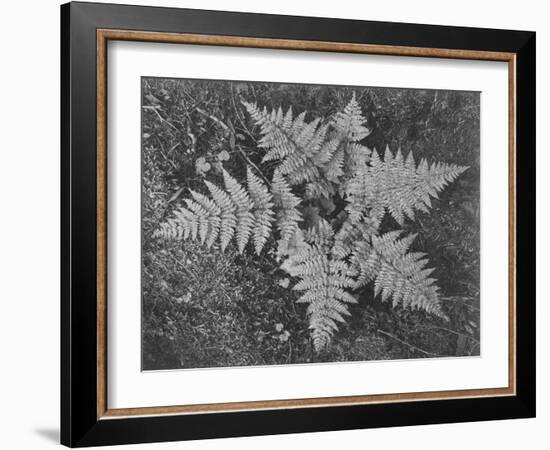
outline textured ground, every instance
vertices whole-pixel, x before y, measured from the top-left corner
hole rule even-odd
[[[295,112],[308,111],[308,118],[327,116],[345,106],[352,94],[352,89],[312,86],[143,79],[143,300],[143,369],[161,369],[220,366],[278,364],[330,361],[413,358],[479,354],[479,97],[477,93],[369,88],[354,88],[372,132],[363,143],[371,148],[413,151],[417,162],[421,157],[470,167],[434,201],[431,214],[418,214],[416,220],[406,224],[407,231],[420,233],[413,247],[428,254],[444,298],[443,305],[451,320],[447,323],[418,312],[394,310],[372,297],[372,288],[363,291],[349,321],[336,335],[330,350],[318,356],[312,353],[304,307],[295,303],[296,294],[287,288],[288,279],[268,252],[259,257],[250,252],[240,256],[232,246],[223,253],[191,242],[167,243],[151,238],[153,231],[185,197],[187,188],[203,190],[203,179],[217,180],[218,155],[223,151],[224,167],[239,178],[244,179],[245,157],[258,165],[262,157],[254,145],[258,135],[240,103],[241,98],[271,107],[292,105]]]

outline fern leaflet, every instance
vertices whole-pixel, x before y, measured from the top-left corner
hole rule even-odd
[[[191,190],[192,199],[185,199],[187,207],[181,207],[174,212],[174,217],[169,219],[157,229],[153,236],[168,239],[199,239],[209,247],[219,240],[222,252],[234,237],[241,254],[252,236],[256,251],[260,253],[270,234],[274,215],[272,197],[267,188],[260,179],[248,171],[247,176],[248,190],[224,170],[223,174],[225,190],[206,180],[205,184],[210,192],[211,198]]]
[[[330,258],[328,250],[331,245],[334,233],[328,222],[323,221],[318,228],[309,230],[299,252],[292,256],[293,263],[292,275],[301,279],[292,289],[304,292],[296,302],[308,304],[307,313],[312,331],[312,339],[315,350],[320,351],[327,347],[334,333],[338,328],[338,322],[345,323],[344,316],[349,316],[348,304],[357,303],[356,299],[346,290],[354,285],[352,271],[344,260]]]

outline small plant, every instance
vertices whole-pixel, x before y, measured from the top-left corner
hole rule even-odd
[[[327,120],[318,118],[306,123],[304,112],[295,117],[291,108],[285,114],[281,108],[271,111],[251,103],[243,103],[253,121],[260,129],[259,150],[263,152],[264,171],[251,166],[247,167],[246,188],[222,168],[224,188],[205,180],[208,194],[190,190],[191,195],[155,233],[156,237],[165,239],[198,240],[208,247],[219,245],[222,251],[234,240],[241,254],[250,242],[259,255],[270,241],[276,244],[276,256],[283,270],[298,281],[291,288],[302,293],[297,302],[306,304],[313,345],[318,353],[327,347],[338,327],[350,313],[349,305],[357,302],[354,293],[372,282],[375,295],[397,307],[423,310],[446,320],[440,305],[438,289],[424,253],[409,251],[416,235],[404,235],[402,228],[406,219],[414,219],[415,211],[428,212],[433,198],[468,168],[451,164],[429,163],[423,158],[417,166],[411,151],[405,157],[399,149],[394,155],[387,147],[382,155],[360,143],[370,132],[354,95],[346,107]],[[386,213],[391,216],[399,228],[383,233],[381,225]]]

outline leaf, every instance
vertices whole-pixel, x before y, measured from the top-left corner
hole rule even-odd
[[[222,150],[222,151],[218,153],[217,157],[219,161],[226,161],[230,159],[230,155],[229,154],[226,150]]]
[[[290,336],[290,334],[289,332],[285,330],[283,334],[282,332],[279,336],[280,343],[281,342],[287,342]]]
[[[280,280],[279,280],[278,284],[279,286],[284,288],[288,288],[290,280],[288,279],[290,278],[284,278]]]
[[[170,203],[176,200],[183,191],[184,189],[184,187],[181,187],[173,194],[167,202],[168,203]]]
[[[176,298],[176,302],[179,304],[184,303],[186,304],[190,302],[192,298],[192,296],[191,292],[187,292],[186,294],[178,298]]]
[[[152,104],[155,105],[160,103],[160,100],[153,95],[152,94],[148,94],[144,97]]]

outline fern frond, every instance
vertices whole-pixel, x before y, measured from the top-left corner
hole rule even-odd
[[[200,241],[204,243],[208,238],[208,242],[215,240],[219,232],[220,220],[217,220],[221,212],[221,210],[216,203],[200,193],[190,190],[194,201],[186,198],[186,202],[190,210],[194,212],[198,217],[198,221]]]
[[[334,242],[334,231],[331,225],[327,220],[320,218],[314,225],[307,230],[304,237],[305,241],[309,243],[317,246],[323,250],[328,253],[332,247]]]
[[[252,213],[255,219],[255,223],[253,231],[253,237],[256,253],[260,254],[271,233],[273,223],[275,219],[273,210],[274,204],[272,195],[261,179],[254,175],[249,167],[247,173],[247,185],[249,194],[254,206],[253,205]]]
[[[249,240],[253,239],[256,252],[260,253],[271,233],[271,229],[274,217],[272,196],[263,182],[249,170],[247,174],[247,190],[237,180],[224,170],[223,175],[225,190],[206,180],[204,180],[212,198],[191,190],[191,198],[185,199],[186,207],[181,207],[174,212],[174,217],[170,218],[155,231],[154,237],[166,239],[188,239],[199,240],[210,248],[218,239],[223,252],[232,239],[235,238],[239,252],[242,253]]]
[[[328,163],[324,166],[324,173],[326,177],[330,182],[334,183],[338,183],[340,179],[344,174],[344,167],[345,149],[341,146],[335,153]]]
[[[207,187],[211,194],[214,201],[219,207],[221,212],[219,217],[220,223],[219,234],[220,244],[223,252],[235,234],[235,229],[237,225],[237,218],[235,214],[236,210],[236,206],[229,194],[224,191],[209,181],[205,180]],[[215,239],[207,241],[212,243],[214,243]]]
[[[265,107],[262,111],[254,104],[243,102],[256,124],[260,126],[262,136],[258,146],[267,150],[261,162],[281,160],[278,170],[286,177],[290,185],[298,185],[302,183],[310,183],[316,181],[320,178],[320,168],[335,150],[330,147],[336,144],[326,145],[325,138],[328,129],[328,125],[321,125],[320,119],[315,119],[309,123],[305,123],[305,111],[293,119],[291,109],[284,116],[280,107],[277,113],[274,109],[270,114]]]
[[[276,212],[276,226],[280,233],[282,242],[288,242],[299,229],[299,224],[302,220],[301,214],[297,208],[301,201],[298,197],[294,195],[288,183],[279,171],[275,171],[273,178],[271,189],[272,189],[273,200]]]
[[[400,232],[391,232],[378,237],[373,237],[369,258],[361,259],[363,272],[375,280],[375,296],[381,295],[383,302],[391,298],[393,306],[400,304],[405,308],[414,309],[421,309],[442,318],[447,319],[441,308],[439,301],[439,289],[435,283],[436,280],[430,277],[434,269],[425,269],[428,261],[421,252],[406,253],[415,237],[414,234],[398,240]],[[370,266],[365,262],[370,260],[373,251],[379,256],[378,262]]]
[[[242,253],[252,233],[255,222],[254,217],[251,212],[253,208],[254,204],[247,192],[234,178],[229,175],[227,171],[223,170],[223,176],[226,190],[228,191],[233,202],[236,208],[235,215],[237,220],[236,229],[236,239],[239,252]]]
[[[368,208],[381,218],[383,211],[387,211],[399,224],[403,224],[405,216],[414,219],[414,209],[427,212],[431,205],[430,197],[437,198],[439,192],[449,183],[454,180],[468,168],[452,164],[436,163],[430,165],[423,158],[417,168],[411,151],[405,160],[400,150],[393,156],[390,150],[386,148],[384,159],[381,159],[377,151],[373,151],[370,160],[370,165],[359,171],[355,175],[346,185],[346,192],[349,203],[347,209],[351,213],[357,214],[358,210],[362,215]]]
[[[344,316],[350,315],[347,304],[356,303],[356,299],[346,290],[354,285],[354,281],[351,270],[345,261],[330,258],[325,247],[333,239],[333,231],[329,224],[321,222],[318,231],[312,233],[312,243],[304,243],[300,251],[294,256],[293,275],[302,279],[292,288],[298,291],[305,291],[297,301],[299,303],[306,303],[313,343],[315,350],[319,352],[328,346],[334,333],[338,328],[337,322],[345,322]]]
[[[332,156],[326,163],[323,168],[323,175],[334,185],[336,185],[340,193],[343,194],[343,185],[357,170],[362,168],[368,162],[370,155],[370,149],[358,143],[363,139],[370,134],[370,130],[364,126],[366,120],[363,116],[361,110],[354,93],[351,100],[346,106],[343,111],[336,113],[331,120],[331,125],[334,130],[334,140],[338,142],[337,147]]]
[[[380,219],[377,215],[363,214],[361,213],[355,214],[355,212],[349,214],[336,235],[334,246],[332,250],[335,255],[340,258],[344,258],[352,253],[357,243],[365,240],[370,242],[370,237],[377,234],[380,223]]]
[[[291,134],[295,128],[299,129],[303,126],[305,113],[300,114],[294,121],[291,107],[284,115],[281,107],[280,109],[269,112],[265,106],[262,111],[256,104],[246,102],[242,102],[256,125],[260,126],[260,130],[262,137],[258,143],[258,147],[268,150],[267,154],[263,158],[262,162],[282,159],[286,156],[294,151],[296,145],[291,138]]]
[[[370,134],[370,130],[363,125],[367,122],[363,116],[361,109],[356,99],[355,93],[353,93],[352,98],[343,111],[336,113],[332,121],[332,125],[337,130],[340,135],[345,137],[350,142],[358,142]]]
[[[363,126],[365,121],[354,95],[344,110],[336,114],[329,124],[322,124],[319,118],[307,123],[305,121],[305,112],[293,119],[291,110],[284,116],[281,108],[269,112],[265,107],[262,111],[254,104],[243,102],[255,123],[260,126],[262,136],[258,146],[267,150],[262,162],[281,160],[278,170],[287,178],[290,185],[294,186],[306,183],[306,198],[312,198],[333,195],[344,174],[352,175],[358,166],[367,162],[371,151],[357,142],[369,134],[369,130]],[[333,130],[329,134],[329,127]]]
[[[279,169],[283,175],[287,175],[291,185],[297,185],[303,182],[309,182],[318,179],[320,174],[318,166],[320,165],[317,155],[321,151],[327,129],[327,125],[319,126],[320,120],[315,119],[300,130],[296,130],[296,134],[291,137],[295,143],[295,150],[286,157],[279,166]]]
[[[373,248],[369,240],[358,241],[353,249],[351,260],[351,264],[357,268],[358,275],[356,281],[355,288],[361,287],[373,281],[380,272],[381,267],[381,263],[379,255]]]
[[[347,156],[346,167],[347,172],[351,175],[355,174],[359,171],[361,171],[370,160],[372,152],[370,149],[360,144],[352,142],[347,145],[346,152]]]
[[[160,224],[159,228],[154,231],[153,236],[155,238],[160,238],[166,240],[177,240],[188,239],[193,229],[198,231],[198,221],[194,214],[185,208],[181,208],[174,213],[174,217],[168,219],[165,223]]]

